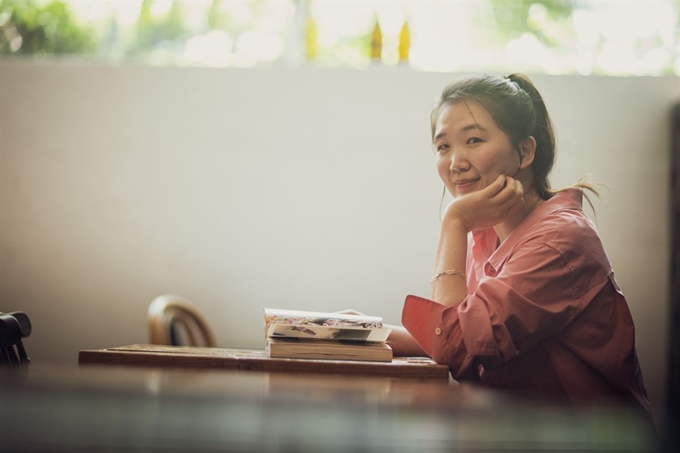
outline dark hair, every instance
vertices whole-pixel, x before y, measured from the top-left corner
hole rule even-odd
[[[553,167],[556,155],[555,148],[555,138],[553,125],[542,97],[527,75],[515,73],[505,77],[486,75],[464,79],[449,85],[444,89],[431,114],[432,139],[434,138],[436,123],[442,107],[449,104],[471,101],[477,102],[489,112],[495,122],[508,136],[519,153],[519,143],[531,135],[536,141],[535,157],[531,167],[533,173],[535,190],[542,199],[549,199],[558,191],[550,188],[549,175]],[[593,185],[581,179],[573,187],[589,190],[598,195]]]

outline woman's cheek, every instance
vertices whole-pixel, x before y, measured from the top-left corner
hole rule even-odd
[[[437,170],[440,178],[446,185],[448,185],[449,179],[448,174],[448,170],[445,165],[441,164],[438,164]]]

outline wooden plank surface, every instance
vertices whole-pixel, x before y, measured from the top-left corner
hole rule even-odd
[[[448,383],[449,377],[448,366],[437,364],[429,358],[418,357],[408,358],[394,358],[392,362],[368,362],[329,360],[273,359],[266,356],[264,350],[213,348],[181,347],[136,344],[125,346],[94,350],[84,350],[79,352],[79,365],[120,365],[156,367],[244,370],[267,372],[338,374],[385,377],[405,379],[435,380]]]
[[[186,452],[197,453],[236,452],[245,453],[320,452],[327,453],[354,452],[376,453],[523,452],[670,452],[678,449],[655,449],[653,433],[647,433],[643,419],[628,406],[611,406],[594,400],[581,406],[526,401],[473,384],[448,385],[426,380],[283,373],[254,373],[235,370],[159,368],[124,366],[59,366],[35,362],[22,367],[0,367],[0,452],[133,452],[156,453]]]

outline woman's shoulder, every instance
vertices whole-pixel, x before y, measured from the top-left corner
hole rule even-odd
[[[575,298],[593,288],[601,287],[611,273],[612,268],[598,233],[590,219],[579,209],[564,208],[550,212],[534,225],[517,245],[511,254],[516,258],[535,259],[535,270],[542,269],[547,275],[564,280],[562,284],[570,286]]]
[[[529,232],[547,239],[572,241],[581,238],[595,238],[599,239],[599,235],[593,222],[582,209],[583,191],[574,187],[560,191],[544,202],[537,210],[537,216]]]
[[[593,222],[583,211],[580,206],[566,204],[548,211],[535,223],[525,236],[523,244],[532,243],[548,247],[559,253],[566,262],[577,262],[583,265],[596,265],[603,266],[609,271],[610,264],[605,252],[600,236]]]

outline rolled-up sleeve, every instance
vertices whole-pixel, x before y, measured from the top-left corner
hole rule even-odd
[[[525,243],[495,268],[491,265],[488,274],[480,280],[476,288],[458,306],[446,306],[421,297],[410,295],[406,297],[402,314],[402,323],[427,354],[439,363],[447,364],[454,379],[475,379],[478,364],[489,370],[500,368],[511,359],[538,342],[557,333],[570,323],[606,282],[608,275],[606,266],[588,265],[576,251],[564,251],[554,244],[536,241]]]
[[[447,364],[453,377],[459,379],[478,380],[478,374],[476,370],[475,357],[469,354],[465,348],[459,323],[458,313],[455,307],[449,307],[415,295],[407,295],[402,312],[402,323],[427,354],[438,363]]]

